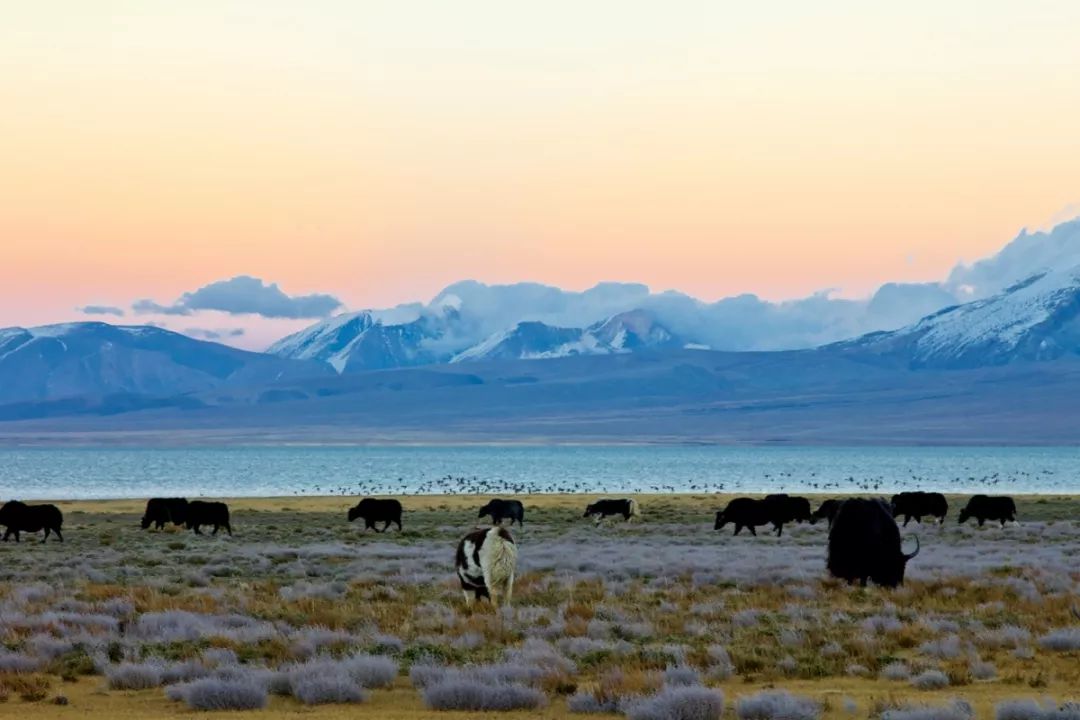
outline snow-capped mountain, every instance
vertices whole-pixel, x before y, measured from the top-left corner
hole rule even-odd
[[[454,357],[452,362],[461,362],[500,359],[540,359],[578,355],[595,355],[630,352],[647,348],[680,347],[680,341],[646,311],[635,310],[616,315],[583,329],[553,327],[536,321],[518,323],[514,328],[494,335]]]
[[[955,368],[1005,364],[1023,360],[1047,360],[1080,353],[1080,265],[1069,269],[1039,273],[988,298],[944,309],[906,328],[886,333],[876,333],[839,345],[882,354],[894,354],[903,358],[913,367]]]
[[[282,380],[331,374],[332,370],[321,362],[288,360],[265,354],[248,352],[149,326],[115,326],[97,321],[36,327],[0,329],[0,404],[81,396],[125,393],[156,396],[170,396],[234,385],[254,385]]]

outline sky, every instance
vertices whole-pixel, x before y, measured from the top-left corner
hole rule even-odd
[[[181,330],[243,331],[251,345],[313,320],[222,312],[199,305],[199,289],[241,276],[255,292],[304,297],[304,307],[358,309],[432,298],[444,286],[468,277],[493,284],[531,280],[579,290],[610,280],[642,282],[657,290],[674,288],[709,301],[749,291],[770,299],[798,298],[829,287],[858,298],[887,281],[939,280],[956,264],[993,253],[1024,227],[1039,227],[1080,200],[1080,42],[1080,3],[921,0],[890,4],[824,0],[816,2],[476,2],[212,0],[177,2],[97,0],[0,1],[0,327],[97,318],[115,322],[159,321]]]

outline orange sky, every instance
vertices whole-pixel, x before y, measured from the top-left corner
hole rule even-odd
[[[1080,4],[1072,2],[912,2],[881,10],[862,2],[665,3],[593,2],[187,2],[45,0],[6,8],[0,38],[0,326],[77,319],[74,307],[90,303],[123,305],[144,296],[165,302],[214,280],[246,273],[279,283],[289,293],[332,292],[354,309],[425,298],[463,277],[492,282],[534,280],[581,289],[603,280],[639,281],[712,299],[744,291],[784,299],[832,286],[858,296],[891,279],[940,279],[957,260],[981,257],[1080,198],[1080,42]]]

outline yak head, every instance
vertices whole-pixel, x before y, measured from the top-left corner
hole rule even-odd
[[[353,521],[359,517],[361,517],[361,510],[359,506],[354,506],[348,510],[347,517],[349,522]]]
[[[21,508],[26,508],[25,504],[16,500],[11,500],[0,507],[0,524],[5,524],[4,522],[5,518],[14,517],[18,513]]]
[[[588,517],[598,511],[596,509],[596,503],[593,504],[589,504],[586,509],[584,513],[583,517]]]
[[[725,518],[725,515],[723,511],[717,511],[714,524],[714,530],[718,530],[723,528],[728,522]]]
[[[958,523],[961,524],[965,523],[972,516],[967,506],[960,511],[958,518]]]
[[[152,522],[148,515],[144,515],[141,519],[140,524],[141,528],[145,530],[149,528]]]
[[[477,517],[480,518],[484,517],[486,515],[493,515],[493,507],[494,501],[490,501],[480,509]]]
[[[917,536],[913,536],[916,542],[915,551],[906,554],[900,551],[891,562],[887,563],[870,577],[875,583],[884,587],[896,587],[903,584],[907,563],[919,553],[921,546]]]

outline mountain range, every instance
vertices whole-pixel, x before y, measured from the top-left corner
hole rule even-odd
[[[941,284],[883,287],[871,302],[891,306],[907,302],[930,312],[906,325],[800,350],[730,352],[714,350],[715,328],[700,329],[708,307],[688,322],[685,299],[653,295],[641,287],[609,284],[578,294],[572,303],[543,286],[508,286],[517,299],[531,298],[534,317],[516,316],[503,306],[492,310],[492,288],[471,282],[450,287],[428,306],[342,314],[278,341],[265,353],[247,352],[152,327],[83,323],[0,330],[0,434],[16,439],[158,430],[173,438],[198,429],[215,437],[336,439],[345,442],[392,438],[579,439],[850,442],[873,435],[873,442],[1080,442],[1080,413],[1070,401],[1080,387],[1080,264],[1046,267],[1047,258],[1069,262],[1080,258],[1080,233],[1074,243],[1055,243],[1051,249],[1019,239],[1039,260],[1030,264],[1008,247],[1003,252],[1011,268],[1031,273],[1017,280],[999,266],[977,263]],[[572,316],[586,318],[580,325],[554,321]]]

